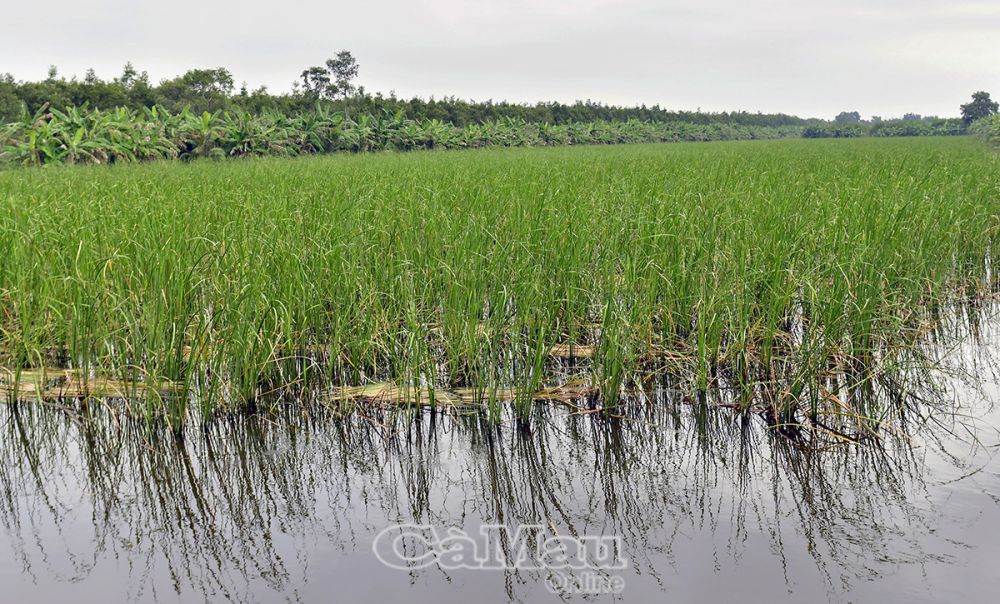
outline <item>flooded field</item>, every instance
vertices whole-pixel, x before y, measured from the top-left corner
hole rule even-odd
[[[613,410],[629,389],[669,373],[683,381],[688,397],[720,387],[736,389],[743,410],[767,405],[785,423],[803,415],[859,418],[858,434],[892,418],[893,408],[839,394],[850,385],[905,390],[907,368],[925,363],[915,349],[931,332],[950,337],[949,315],[956,306],[974,306],[996,290],[997,157],[975,140],[767,141],[492,151],[48,169],[0,172],[0,397],[47,401],[66,396],[126,397],[132,415],[182,432],[191,415],[229,414],[259,407],[274,394],[308,403],[362,398],[374,391],[422,390],[419,400],[445,405],[468,398],[501,420],[500,399],[511,393],[523,421],[544,382],[553,350],[589,358],[579,378],[602,408]]]
[[[517,429],[512,416],[497,424],[460,409],[398,413],[388,410],[344,419],[295,409],[274,417],[236,415],[175,438],[167,432],[154,437],[99,406],[84,420],[79,406],[21,404],[0,409],[0,550],[5,560],[0,575],[8,601],[149,601],[358,602],[362,601],[459,602],[592,600],[651,601],[993,601],[1000,597],[1000,582],[993,579],[1000,552],[1000,410],[992,405],[998,382],[991,363],[971,355],[940,392],[950,412],[914,409],[908,420],[876,442],[833,445],[809,431],[793,439],[769,427],[761,417],[724,408],[690,404],[663,386],[618,421],[541,402],[533,406],[531,430]],[[427,557],[450,528],[485,544],[492,536],[509,561],[518,528],[541,535],[612,538],[615,550],[603,566],[554,569],[552,565],[485,568]],[[411,539],[400,548],[386,537],[408,531]],[[976,349],[996,349],[995,337]]]
[[[998,157],[970,139],[802,141],[451,153],[9,171],[0,173],[0,548],[2,599],[16,601],[458,602],[477,601],[992,601],[1000,598],[993,568],[1000,557],[1000,481],[995,326]]]

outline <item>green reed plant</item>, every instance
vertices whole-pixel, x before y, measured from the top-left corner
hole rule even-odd
[[[195,407],[200,415],[267,407],[290,396],[300,401],[335,400],[341,388],[390,383],[404,391],[397,402],[441,404],[452,390],[466,389],[491,418],[500,418],[501,400],[512,397],[521,416],[527,418],[536,393],[552,381],[550,349],[556,345],[586,346],[593,356],[573,370],[606,412],[617,413],[635,385],[668,372],[687,384],[694,401],[713,389],[731,393],[734,406],[746,410],[768,409],[780,422],[827,413],[850,414],[876,426],[898,412],[878,395],[924,361],[921,347],[933,331],[946,341],[956,305],[988,296],[995,288],[998,158],[971,139],[932,138],[916,140],[789,141],[543,149],[498,149],[491,152],[261,159],[252,161],[52,168],[0,171],[0,365],[5,371],[0,387],[12,398],[25,397],[17,376],[43,368],[73,368],[83,381],[106,375],[124,384],[133,412],[182,426]],[[348,121],[328,116],[310,124],[309,145],[323,150]],[[211,129],[243,117],[159,118]],[[239,139],[246,154],[257,154],[256,132],[242,122]],[[276,117],[267,128],[289,129]],[[584,136],[570,124],[565,136]]]

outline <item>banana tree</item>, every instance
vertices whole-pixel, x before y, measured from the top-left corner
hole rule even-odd
[[[351,119],[345,120],[342,138],[347,149],[356,152],[364,152],[372,149],[375,136],[375,129],[372,118],[367,115],[360,115],[356,121]]]
[[[201,157],[217,157],[225,154],[219,144],[223,133],[223,129],[219,119],[220,112],[210,113],[206,111],[197,116],[190,113],[185,109],[182,113],[182,123],[178,133],[180,138],[178,146],[181,150],[180,157],[184,158]]]

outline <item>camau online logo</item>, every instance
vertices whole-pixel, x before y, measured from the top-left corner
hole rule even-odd
[[[511,530],[506,525],[492,524],[482,525],[476,534],[454,527],[443,528],[424,524],[400,524],[387,527],[374,538],[373,547],[376,557],[388,567],[407,571],[435,566],[447,570],[471,569],[478,570],[525,570],[546,572],[546,585],[551,591],[585,593],[620,593],[624,587],[624,579],[611,571],[626,569],[628,560],[623,556],[620,536],[594,535],[572,536],[554,534],[541,525],[521,525]]]

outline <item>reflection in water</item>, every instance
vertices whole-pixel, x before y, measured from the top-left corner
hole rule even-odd
[[[513,419],[496,427],[474,412],[400,412],[339,418],[318,410],[275,416],[231,416],[186,432],[184,439],[149,432],[103,405],[86,408],[18,404],[0,408],[0,549],[10,561],[0,567],[6,600],[49,600],[70,597],[79,602],[118,600],[351,601],[396,598],[439,602],[554,599],[540,570],[392,570],[380,564],[372,551],[373,536],[391,524],[409,522],[476,530],[481,524],[542,525],[561,535],[619,535],[629,566],[623,572],[625,601],[713,599],[736,596],[743,602],[786,600],[802,601],[887,598],[908,600],[995,599],[1000,590],[984,580],[1000,549],[990,536],[1000,528],[1000,466],[995,459],[1000,418],[983,393],[961,388],[956,380],[947,390],[957,397],[954,414],[922,416],[917,409],[880,442],[829,447],[829,435],[806,431],[798,441],[774,433],[761,418],[720,407],[689,405],[662,386],[631,407],[619,421],[547,404],[536,405],[530,431],[515,429]],[[963,368],[993,384],[988,366],[973,357]]]

